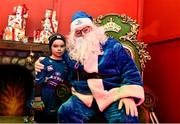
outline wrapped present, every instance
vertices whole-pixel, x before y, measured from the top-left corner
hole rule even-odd
[[[46,10],[45,13],[45,18],[47,18],[51,19],[52,18],[53,10]]]
[[[28,18],[28,10],[25,4],[24,3],[21,7],[21,5],[15,6],[13,10],[14,10],[16,16],[19,17],[24,18]]]
[[[46,20],[41,21],[42,25],[44,30],[49,31],[53,33],[56,33],[58,28],[58,21],[56,20],[44,19]]]
[[[56,11],[52,10],[46,10],[45,14],[45,18],[41,21],[43,29],[40,31],[34,31],[34,41],[32,42],[37,43],[41,43],[48,44],[48,40],[49,36],[53,33],[57,33],[58,27],[58,21],[56,19]],[[40,38],[39,36],[40,33]]]
[[[21,29],[25,29],[26,24],[26,20],[28,17],[28,10],[26,6],[25,5],[24,3],[21,7],[21,5],[15,6],[13,10],[14,10],[15,14],[14,12],[14,15],[9,15],[8,24],[8,26],[12,26],[12,27],[16,26],[16,27]]]
[[[58,22],[56,18],[56,11],[53,11],[51,20],[50,24],[51,22],[51,26],[53,30],[53,32],[57,32],[58,26]]]
[[[6,40],[13,40],[14,42],[15,38],[15,33],[13,32],[15,32],[14,28],[10,27],[6,27],[3,33],[3,39]]]
[[[25,43],[28,42],[28,39],[25,35],[25,30],[23,29],[14,28],[10,27],[6,27],[5,31],[4,29],[3,38],[5,40],[20,41]]]
[[[52,30],[54,31],[52,32],[57,32],[58,26],[58,22],[56,18],[56,11],[54,11],[53,10],[52,15],[50,19],[52,19],[50,21]]]
[[[10,27],[22,29],[25,29],[26,22],[27,21],[21,18],[17,18],[17,16],[15,15],[9,15],[8,22],[8,26]]]
[[[50,31],[48,32],[53,32],[50,21],[50,19],[46,18],[48,19],[46,19],[42,21],[41,21],[43,28],[43,30]]]
[[[14,27],[15,24],[14,21],[16,17],[15,15],[9,15],[8,20],[8,26],[10,27]]]
[[[25,5],[24,3],[22,6],[18,5],[19,6],[14,7],[14,10],[15,14],[13,15],[9,15],[8,21],[8,25],[5,29],[3,35],[3,39],[6,40],[13,40],[17,41],[28,42],[28,38],[25,36],[25,32],[26,20],[28,16],[28,10],[26,6]]]
[[[19,29],[10,27],[6,27],[5,31],[4,29],[3,38],[5,40],[11,40],[16,41],[20,41],[20,37],[17,35],[20,34],[20,31]],[[21,33],[22,34],[23,34],[23,32]],[[23,35],[21,35],[21,36],[22,36]]]
[[[43,27],[45,27],[46,30],[52,30],[50,31],[54,33],[57,32],[58,26],[58,21],[56,19],[56,11],[50,10],[46,10],[45,14],[45,18],[43,21],[42,19]],[[47,29],[48,28],[50,29]]]
[[[58,28],[58,21],[55,19],[53,19],[52,22],[54,32],[57,32]]]
[[[41,31],[39,30],[35,31],[34,30],[33,39],[34,37],[33,42],[36,43],[42,43],[42,41],[40,41],[40,35]]]
[[[25,35],[25,29],[21,29],[15,28],[15,39],[16,41],[20,41],[24,43],[27,43],[28,41],[28,39]]]
[[[42,32],[41,30],[40,37],[40,42],[44,44],[48,44],[49,43],[48,39],[52,34],[52,32],[47,31],[43,30]]]
[[[52,19],[56,19],[56,11],[52,10],[48,9],[50,10],[46,10],[45,13],[45,18],[48,18],[52,20]]]
[[[16,23],[20,29],[25,28],[26,24],[26,20],[28,17],[28,10],[26,6],[25,5],[24,3],[22,6],[20,5],[14,7],[14,11],[16,16],[14,20],[14,23]]]
[[[45,19],[43,20],[49,20],[50,21],[49,24],[50,22],[52,32],[57,32],[58,22],[56,19],[56,11],[52,10],[46,10],[45,15]]]

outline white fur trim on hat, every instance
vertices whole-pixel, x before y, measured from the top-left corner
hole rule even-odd
[[[71,24],[71,31],[76,29],[80,27],[87,26],[92,26],[92,24],[93,24],[91,19],[87,18],[77,18],[79,19],[75,19]]]

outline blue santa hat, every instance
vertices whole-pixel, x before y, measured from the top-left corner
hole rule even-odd
[[[77,12],[72,16],[71,31],[75,30],[80,27],[87,26],[92,26],[93,24],[93,20],[92,16],[91,16],[84,12],[80,11],[78,12]]]

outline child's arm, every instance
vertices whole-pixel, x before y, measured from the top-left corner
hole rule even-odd
[[[34,88],[35,86],[34,102],[32,103],[32,107],[37,110],[42,111],[43,110],[45,106],[41,98],[41,91],[42,85],[43,85],[45,81],[45,77],[47,76],[46,67],[46,65],[44,65],[44,68],[40,71],[42,72],[36,72],[35,78],[35,82],[34,86],[35,84]]]
[[[45,67],[40,71],[42,72],[36,72],[35,77],[35,85],[42,85],[44,83],[46,75],[47,75],[46,71],[46,67]]]

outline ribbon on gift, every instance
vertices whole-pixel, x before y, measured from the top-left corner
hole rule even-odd
[[[50,23],[52,30],[53,33],[55,33],[53,24],[52,20],[53,14],[53,9],[51,12],[50,19]]]
[[[28,10],[25,4],[23,4],[22,7],[22,11],[21,16],[23,17],[24,14],[27,13]]]
[[[15,30],[16,29],[12,28],[12,39],[14,42],[15,38]]]
[[[22,19],[21,27],[23,28],[24,20],[24,16],[22,16],[26,13],[27,13],[28,10],[25,4],[23,4],[22,7],[22,11],[21,15]],[[25,27],[24,26],[24,28],[25,28]]]
[[[35,38],[39,38],[40,36],[40,32],[42,31],[38,30],[34,32],[34,36]]]

